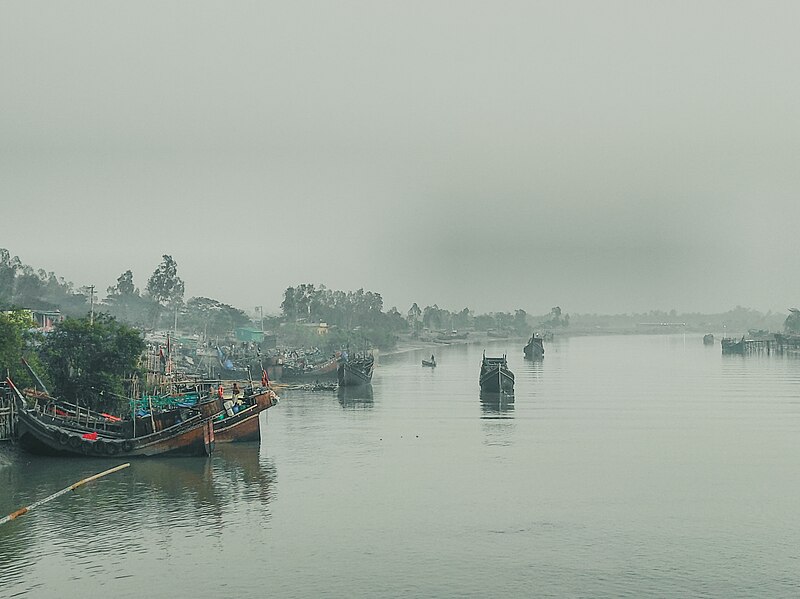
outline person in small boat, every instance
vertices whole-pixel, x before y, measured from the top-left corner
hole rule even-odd
[[[435,364],[435,358],[433,354],[432,353],[430,360],[430,362]]]
[[[232,393],[232,397],[234,401],[235,403],[240,393],[240,389],[238,386],[237,382],[233,382]]]
[[[217,391],[218,397],[221,401],[223,399],[224,391],[224,389],[221,383],[219,384]]]

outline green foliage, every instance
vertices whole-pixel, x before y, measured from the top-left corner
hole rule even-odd
[[[59,309],[65,315],[77,315],[86,312],[89,297],[87,289],[74,290],[73,285],[51,272],[49,273],[41,269],[37,271],[33,267],[23,264],[17,255],[12,258],[8,250],[0,248],[0,309],[8,309],[15,306],[28,309],[47,310]]]
[[[148,281],[146,288],[147,294],[154,300],[163,305],[171,305],[182,302],[185,286],[183,281],[177,274],[177,264],[173,258],[169,255],[162,255],[163,260],[153,273]]]
[[[72,318],[57,324],[54,329],[45,339],[41,347],[41,353],[52,382],[52,393],[66,400],[96,409],[113,410],[118,404],[116,397],[126,395],[125,380],[135,374],[141,375],[138,364],[141,355],[145,348],[145,343],[138,331],[118,321],[110,315],[102,313],[95,315],[93,326],[88,318]]]
[[[0,313],[0,379],[4,379],[8,375],[21,387],[31,385],[33,381],[28,372],[21,362],[23,357],[35,368],[38,363],[35,354],[31,355],[31,347],[35,340],[35,334],[31,331],[35,324],[28,311],[24,310],[13,311]]]
[[[248,325],[252,322],[242,310],[210,298],[200,297],[192,297],[186,304],[183,320],[182,328],[205,334],[204,337],[226,335],[238,327]]]
[[[134,284],[132,271],[126,270],[117,280],[117,284],[108,288],[105,302],[108,312],[119,320],[142,327],[148,323],[154,311],[154,301],[148,297],[142,297],[139,290]]]
[[[552,308],[550,314],[545,316],[541,317],[538,327],[552,329],[561,328],[565,328],[569,326],[570,318],[569,314],[562,314],[562,310],[558,305],[557,307]]]
[[[800,311],[796,308],[791,308],[789,315],[784,322],[784,328],[785,332],[795,334],[800,333]]]

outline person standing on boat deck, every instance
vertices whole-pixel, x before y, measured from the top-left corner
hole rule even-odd
[[[435,358],[433,354],[432,353],[430,361],[433,363],[435,362]]]
[[[238,386],[237,382],[233,382],[232,393],[232,397],[235,403],[236,399],[237,400],[238,396],[240,393],[240,389]]]
[[[223,399],[224,391],[222,384],[220,382],[220,384],[217,391],[219,399],[221,400]]]

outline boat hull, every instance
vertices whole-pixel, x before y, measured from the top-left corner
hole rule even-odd
[[[523,348],[524,358],[534,360],[543,359],[545,351],[543,345],[543,340],[538,337],[532,337],[529,341]]]
[[[260,414],[277,403],[277,397],[270,390],[256,395],[254,404],[229,417],[219,420],[215,420],[213,426],[214,430],[215,442],[220,443],[260,441]]]
[[[316,381],[333,380],[337,380],[338,361],[334,359],[313,369],[307,370],[301,370],[284,366],[281,377],[281,381],[308,381],[312,382]]]
[[[370,384],[372,378],[374,367],[374,359],[369,359],[365,360],[340,362],[337,371],[337,376],[338,384],[343,387],[350,386],[358,386]]]
[[[131,458],[165,456],[210,456],[214,446],[214,431],[212,422],[198,415],[178,425],[141,437],[127,438],[98,434],[96,439],[87,439],[83,437],[83,431],[58,425],[56,419],[34,413],[30,410],[20,410],[18,416],[17,442],[23,449],[33,454],[42,455],[70,457],[120,457]]]
[[[506,367],[488,368],[481,376],[480,381],[480,386],[482,391],[494,393],[513,393],[514,389],[514,375]]]

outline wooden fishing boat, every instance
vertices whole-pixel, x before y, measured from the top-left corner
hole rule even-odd
[[[241,405],[232,405],[229,410],[223,401],[224,410],[214,419],[213,425],[215,441],[219,443],[254,441],[260,440],[260,413],[279,403],[279,397],[270,389],[263,387],[249,394],[246,389]]]
[[[513,393],[514,389],[514,375],[508,368],[506,355],[504,353],[502,357],[487,357],[484,350],[481,366],[479,381],[482,392],[485,391],[499,393]]]
[[[721,340],[722,354],[745,354],[745,338],[744,336],[739,340],[734,340],[736,339],[726,337]]]
[[[284,364],[281,376],[282,381],[296,380],[309,382],[327,380],[336,380],[339,363],[338,358],[334,357],[324,363],[306,367],[301,367],[288,364]]]
[[[533,333],[527,344],[523,347],[524,357],[527,359],[538,360],[543,359],[545,351],[543,345],[543,338],[536,333]]]
[[[108,414],[96,412],[49,397],[44,401],[36,400],[32,408],[27,406],[25,399],[9,378],[5,382],[14,390],[17,404],[17,423],[16,440],[22,448],[34,454],[61,456],[123,457],[127,458],[163,456],[209,456],[214,448],[214,430],[212,418],[217,412],[217,400],[202,402],[193,407],[181,407],[156,413],[152,411],[145,416],[123,419]]]
[[[351,358],[345,355],[339,361],[337,372],[338,383],[340,387],[365,385],[371,383],[374,367],[374,357],[371,355],[360,355]]]
[[[426,360],[422,360],[422,366],[425,367],[436,367],[437,364],[436,364],[435,360],[433,361]]]

